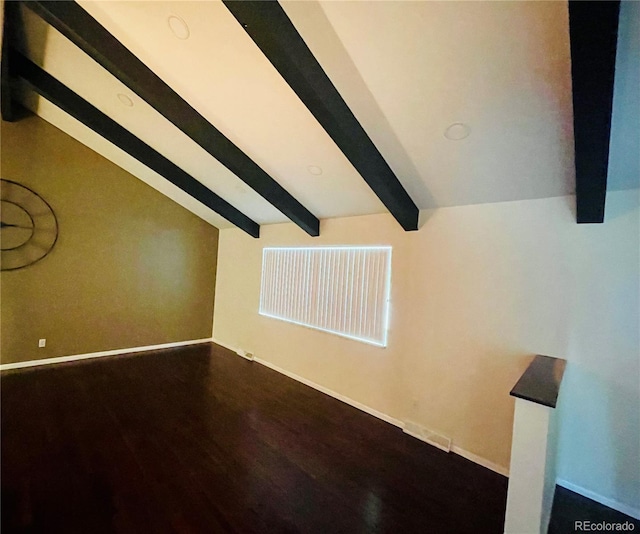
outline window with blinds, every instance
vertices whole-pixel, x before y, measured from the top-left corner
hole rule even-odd
[[[391,273],[391,247],[377,246],[357,247],[269,248],[263,249],[262,277],[259,314],[317,329],[380,346],[386,346],[387,342]]]

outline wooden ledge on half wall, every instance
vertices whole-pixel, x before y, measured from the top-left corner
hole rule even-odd
[[[553,408],[555,408],[560,387],[566,365],[566,360],[542,355],[536,355],[526,370],[512,389],[509,395]]]

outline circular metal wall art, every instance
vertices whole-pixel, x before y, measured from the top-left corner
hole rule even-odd
[[[16,182],[0,178],[0,198],[1,202],[0,213],[1,226],[0,231],[0,267],[2,271],[15,270],[31,265],[42,259],[53,249],[58,237],[58,223],[52,208],[41,196],[27,187]]]

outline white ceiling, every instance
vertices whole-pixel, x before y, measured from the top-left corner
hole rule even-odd
[[[567,4],[563,2],[294,2],[281,3],[302,37],[420,209],[425,208],[559,196],[574,192],[571,86]],[[216,1],[176,2],[83,1],[78,3],[198,111],[320,219],[384,212],[384,206],[222,3]],[[27,9],[22,8],[27,33],[23,51],[37,64],[260,224],[279,223],[288,219],[90,58]],[[31,94],[24,101],[39,115],[220,228],[230,224],[52,105]],[[449,141],[443,134],[448,125],[459,121],[468,125],[472,134],[462,141]],[[189,26],[190,38],[181,41],[170,31],[167,18],[172,15],[182,18]],[[130,97],[135,106],[126,108],[118,98],[119,92]],[[310,175],[309,165],[323,168],[321,176]]]

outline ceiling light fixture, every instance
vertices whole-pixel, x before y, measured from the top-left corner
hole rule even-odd
[[[175,15],[168,16],[168,23],[169,27],[172,32],[178,39],[185,40],[190,37],[190,31],[188,26],[185,21],[181,18]]]
[[[315,176],[317,176],[322,175],[323,171],[321,167],[315,165],[311,165],[307,167],[309,173]]]
[[[445,129],[444,135],[447,139],[456,141],[461,140],[466,138],[471,134],[469,126],[463,123],[456,122],[452,124]]]
[[[117,97],[122,104],[127,107],[133,107],[133,103],[132,99],[128,96],[122,93],[117,93]]]

